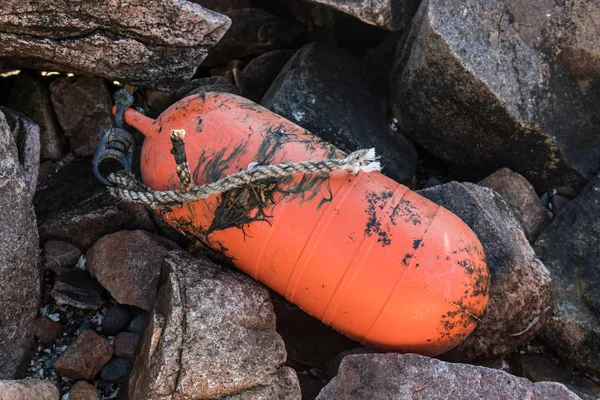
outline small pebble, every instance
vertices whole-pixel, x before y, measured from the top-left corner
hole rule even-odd
[[[141,335],[144,329],[148,322],[149,316],[148,312],[144,312],[133,319],[127,328],[127,331]]]
[[[129,312],[125,307],[119,305],[115,305],[108,308],[104,316],[103,321],[103,334],[113,336],[121,332],[127,327],[131,320],[131,316]]]
[[[73,386],[70,392],[69,400],[100,400],[100,397],[95,387],[89,383],[85,381],[77,381]]]
[[[136,347],[139,340],[139,335],[134,333],[128,332],[120,332],[116,337],[114,343],[114,347],[115,355],[120,356],[118,357],[133,358],[134,356]]]
[[[102,368],[100,374],[101,379],[107,381],[111,382],[116,381],[124,377],[127,371],[129,360],[126,358],[114,357],[111,361]]]
[[[425,189],[440,185],[442,184],[439,178],[435,177],[436,176],[432,176],[427,179],[423,186],[423,189]]]

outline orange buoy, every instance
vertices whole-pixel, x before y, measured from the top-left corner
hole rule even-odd
[[[197,238],[229,257],[238,268],[260,281],[326,324],[369,347],[385,351],[413,352],[432,356],[445,352],[460,343],[475,327],[487,304],[489,278],[483,249],[474,233],[455,215],[378,172],[352,174],[339,171],[326,175],[302,175],[283,181],[263,182],[168,210],[162,215],[172,226]],[[143,183],[155,190],[171,190],[180,187],[169,134],[173,130],[185,130],[185,150],[194,182],[200,186],[247,168],[250,163],[275,164],[345,157],[342,152],[293,123],[242,97],[223,93],[207,93],[186,98],[173,105],[154,121],[132,109],[125,110],[125,121],[146,135],[140,159]]]

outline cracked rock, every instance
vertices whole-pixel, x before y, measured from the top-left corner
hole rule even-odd
[[[149,323],[140,340],[139,351],[129,381],[129,398],[133,400],[153,398],[211,398],[227,396],[237,399],[283,398],[288,399],[300,399],[300,390],[297,378],[291,369],[283,366],[286,356],[284,342],[275,330],[275,315],[266,289],[246,275],[223,268],[203,258],[197,258],[183,252],[174,251],[168,254],[163,265],[163,279]]]
[[[184,0],[119,0],[107,2],[88,1],[75,3],[65,0],[47,3],[30,0],[9,0],[3,2],[0,18],[0,39],[3,45],[0,51],[0,67],[22,67],[78,73],[131,83],[137,86],[164,88],[191,78],[211,47],[224,35],[230,24],[229,18]]]
[[[418,193],[455,214],[460,218],[472,229],[479,239],[485,252],[490,276],[490,295],[487,307],[479,325],[463,342],[443,356],[453,361],[467,361],[504,355],[512,351],[538,333],[550,316],[551,296],[551,277],[547,269],[536,257],[520,225],[502,197],[490,189],[469,183],[450,182],[450,183],[419,191]]]
[[[578,84],[559,63],[527,45],[520,35],[506,2],[499,0],[426,0],[422,4],[412,24],[403,48],[399,47],[391,77],[391,99],[393,111],[402,129],[424,149],[476,179],[480,179],[502,167],[507,167],[524,176],[541,193],[554,188],[567,195],[575,195],[597,171],[600,159],[599,109],[590,98],[582,93]]]
[[[502,371],[479,366],[450,363],[414,354],[367,354],[346,356],[342,361],[338,374],[320,393],[316,400],[343,399],[351,400],[368,399],[423,399],[434,400],[457,399],[485,400],[524,399],[547,400],[579,400],[578,396],[559,383],[551,382],[533,383],[527,379],[514,376]]]

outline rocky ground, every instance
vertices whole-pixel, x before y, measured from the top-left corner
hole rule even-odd
[[[283,0],[193,0],[85,2],[78,6],[62,0],[43,7],[40,2],[8,0],[0,11],[0,186],[0,400],[183,399],[365,399],[412,398],[435,399],[600,399],[600,49],[600,0],[577,2],[506,0]],[[236,269],[229,262],[173,230],[149,207],[115,200],[93,175],[91,162],[101,130],[115,126],[112,95],[124,84],[136,85],[135,104],[153,118],[185,96],[215,91],[237,94],[258,103],[346,151],[375,147],[382,158],[383,173],[459,216],[478,235],[486,254],[491,277],[490,299],[478,328],[457,347],[433,359],[413,354],[377,353],[338,333]],[[139,172],[139,145],[133,170]]]

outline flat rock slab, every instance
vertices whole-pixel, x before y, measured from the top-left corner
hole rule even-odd
[[[543,53],[530,47],[522,38],[504,0],[425,0],[414,18],[403,48],[399,49],[391,76],[390,94],[393,111],[403,131],[428,152],[442,159],[477,180],[504,166],[524,176],[540,194],[553,188],[566,195],[575,195],[596,173],[600,160],[600,135],[598,131],[600,112],[591,97],[584,94],[576,81],[561,64],[550,59]],[[536,7],[536,16],[542,16]]]
[[[402,30],[406,28],[417,9],[421,0],[308,0],[314,3],[322,4],[356,17],[364,22],[394,31],[398,30]]]
[[[564,359],[574,366],[600,374],[600,290],[600,216],[600,176],[588,184],[576,199],[572,200],[553,222],[548,229],[541,234],[534,245],[536,253],[549,269],[553,278],[552,288],[556,309],[543,334],[545,341]]]
[[[550,274],[544,265],[537,259],[520,225],[504,200],[493,190],[469,183],[450,182],[450,183],[419,191],[418,193],[452,212],[460,218],[474,231],[481,243],[485,252],[490,276],[490,296],[486,310],[478,327],[458,346],[443,356],[455,361],[463,361],[497,356],[507,354],[538,333],[550,316],[551,301]]]
[[[0,65],[4,67],[24,67],[78,73],[122,81],[141,86],[163,88],[191,78],[211,47],[224,35],[230,25],[229,18],[184,0],[121,0],[106,2],[90,1],[76,2],[65,0],[49,2],[9,0],[3,2],[0,12],[0,39],[3,45],[0,51]]]
[[[40,296],[39,248],[35,214],[31,203],[32,193],[27,176],[19,162],[18,151],[12,132],[2,112],[0,112],[0,178],[0,242],[0,350],[0,379],[15,379],[28,368],[30,353],[33,349],[33,323],[38,311]]]
[[[329,44],[323,43],[312,43],[300,49],[285,65],[261,101],[261,105],[286,118],[346,152],[373,147],[382,158],[383,173],[401,183],[408,183],[415,174],[417,157],[409,142],[399,132],[392,130],[386,117],[386,109],[385,94],[374,79],[373,74],[365,63],[353,54]]]
[[[320,393],[316,400],[343,399],[347,400],[386,399],[416,399],[439,400],[454,399],[487,400],[525,399],[540,400],[579,400],[578,396],[559,383],[549,382],[534,383],[524,378],[520,378],[498,370],[473,365],[448,363],[435,359],[413,354],[391,354],[368,354],[347,356],[342,361],[338,374]]]
[[[138,346],[139,353],[136,358],[129,382],[129,399],[154,399],[213,398],[230,395],[237,399],[300,399],[300,389],[294,371],[283,366],[286,356],[284,342],[275,330],[275,315],[266,289],[245,275],[223,268],[203,258],[196,258],[186,253],[177,251],[168,254],[163,265],[164,280],[159,290],[153,313]]]

